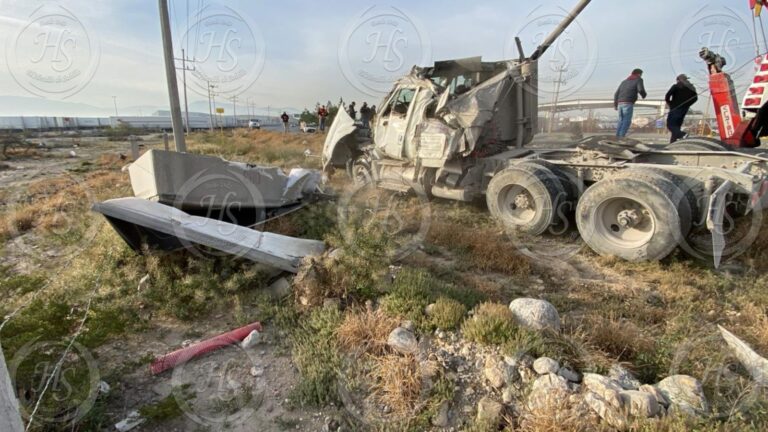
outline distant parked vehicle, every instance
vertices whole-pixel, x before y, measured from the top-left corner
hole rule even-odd
[[[302,132],[307,133],[316,133],[317,131],[317,124],[313,123],[309,124],[307,124],[302,127]]]
[[[251,129],[260,129],[260,124],[259,120],[255,119],[252,119],[248,121],[248,128]]]

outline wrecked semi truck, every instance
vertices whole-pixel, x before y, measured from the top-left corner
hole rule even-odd
[[[724,225],[725,215],[742,216],[762,209],[764,192],[768,189],[768,158],[758,150],[734,149],[709,138],[689,138],[662,149],[653,148],[636,141],[594,136],[559,148],[528,148],[537,129],[538,109],[537,61],[590,1],[581,0],[572,12],[528,58],[518,40],[519,59],[486,63],[477,58],[436,62],[432,67],[414,67],[408,75],[398,80],[381,104],[370,130],[362,129],[341,109],[328,133],[322,156],[325,172],[342,169],[357,183],[373,182],[377,187],[400,192],[416,191],[427,196],[468,202],[484,196],[491,215],[511,232],[538,235],[573,218],[584,242],[597,253],[633,261],[660,260],[685,242],[694,229],[706,227],[711,233],[711,255],[718,266],[726,246]]]

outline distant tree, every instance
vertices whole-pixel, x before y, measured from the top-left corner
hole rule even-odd
[[[318,123],[318,118],[316,113],[311,112],[307,109],[305,108],[303,112],[301,113],[300,117],[300,121],[304,121],[308,124],[314,123]]]

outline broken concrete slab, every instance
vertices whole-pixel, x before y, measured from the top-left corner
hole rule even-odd
[[[718,325],[718,329],[734,355],[738,359],[753,378],[760,386],[768,386],[768,361],[753,350],[750,346],[720,325]]]
[[[216,157],[151,149],[145,153],[128,168],[135,197],[159,202],[187,211],[197,208],[210,209],[227,209],[234,204],[241,208],[276,208],[298,203],[305,195],[314,192],[322,178],[320,171],[304,169],[295,169],[286,175],[279,167],[266,167],[231,161]]]
[[[259,231],[218,220],[190,215],[173,207],[139,198],[121,198],[94,204],[93,210],[104,215],[125,241],[135,250],[140,251],[142,243],[167,250],[175,250],[197,245],[201,245],[291,272],[296,273],[301,259],[307,256],[322,254],[326,246],[320,241],[294,238],[272,233]]]

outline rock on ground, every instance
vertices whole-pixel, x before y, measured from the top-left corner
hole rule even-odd
[[[533,368],[537,373],[541,375],[550,374],[555,374],[559,371],[559,366],[558,362],[550,358],[546,357],[541,357],[536,360],[533,364]]]
[[[669,406],[669,402],[663,394],[659,390],[659,389],[651,385],[642,385],[639,387],[639,391],[647,393],[652,395],[656,399],[659,404],[665,408]]]
[[[478,403],[477,414],[477,420],[480,422],[486,422],[497,425],[501,418],[503,407],[500,403],[486,396],[481,399]]]
[[[592,392],[600,396],[605,401],[609,403],[616,408],[622,408],[622,403],[620,393],[623,389],[617,383],[610,379],[599,374],[585,373],[583,376],[583,384]]]
[[[560,317],[555,307],[549,302],[542,300],[526,298],[520,298],[512,301],[509,307],[512,313],[519,325],[536,330],[550,329],[559,332],[560,330]]]
[[[621,431],[626,430],[628,426],[627,421],[621,410],[599,395],[593,392],[587,392],[584,397],[584,400],[591,409],[595,412],[605,421],[611,426]]]
[[[577,372],[567,367],[563,366],[558,370],[557,374],[561,376],[570,382],[577,383],[581,382],[581,375]]]
[[[441,428],[445,428],[449,426],[450,419],[449,417],[450,405],[448,401],[444,401],[440,406],[437,411],[435,415],[431,420],[432,425]]]
[[[641,384],[629,370],[618,364],[613,364],[610,369],[608,376],[613,380],[619,384],[623,389],[628,390],[637,390]]]
[[[406,329],[401,327],[398,327],[393,330],[388,337],[387,344],[397,351],[403,354],[415,354],[418,350],[418,343],[414,334]]]
[[[661,408],[654,396],[648,393],[635,390],[627,390],[620,393],[623,404],[625,410],[630,416],[638,418],[648,418],[657,416],[660,412]]]
[[[685,375],[673,375],[659,382],[656,386],[658,389],[670,403],[670,409],[678,410],[684,413],[694,415],[705,415],[709,410],[709,405],[704,394],[701,383],[695,378]]]
[[[531,387],[527,403],[529,409],[532,410],[542,409],[546,407],[559,407],[563,406],[563,402],[568,398],[570,390],[567,382],[563,377],[553,374],[549,374],[541,376],[535,380]]]

